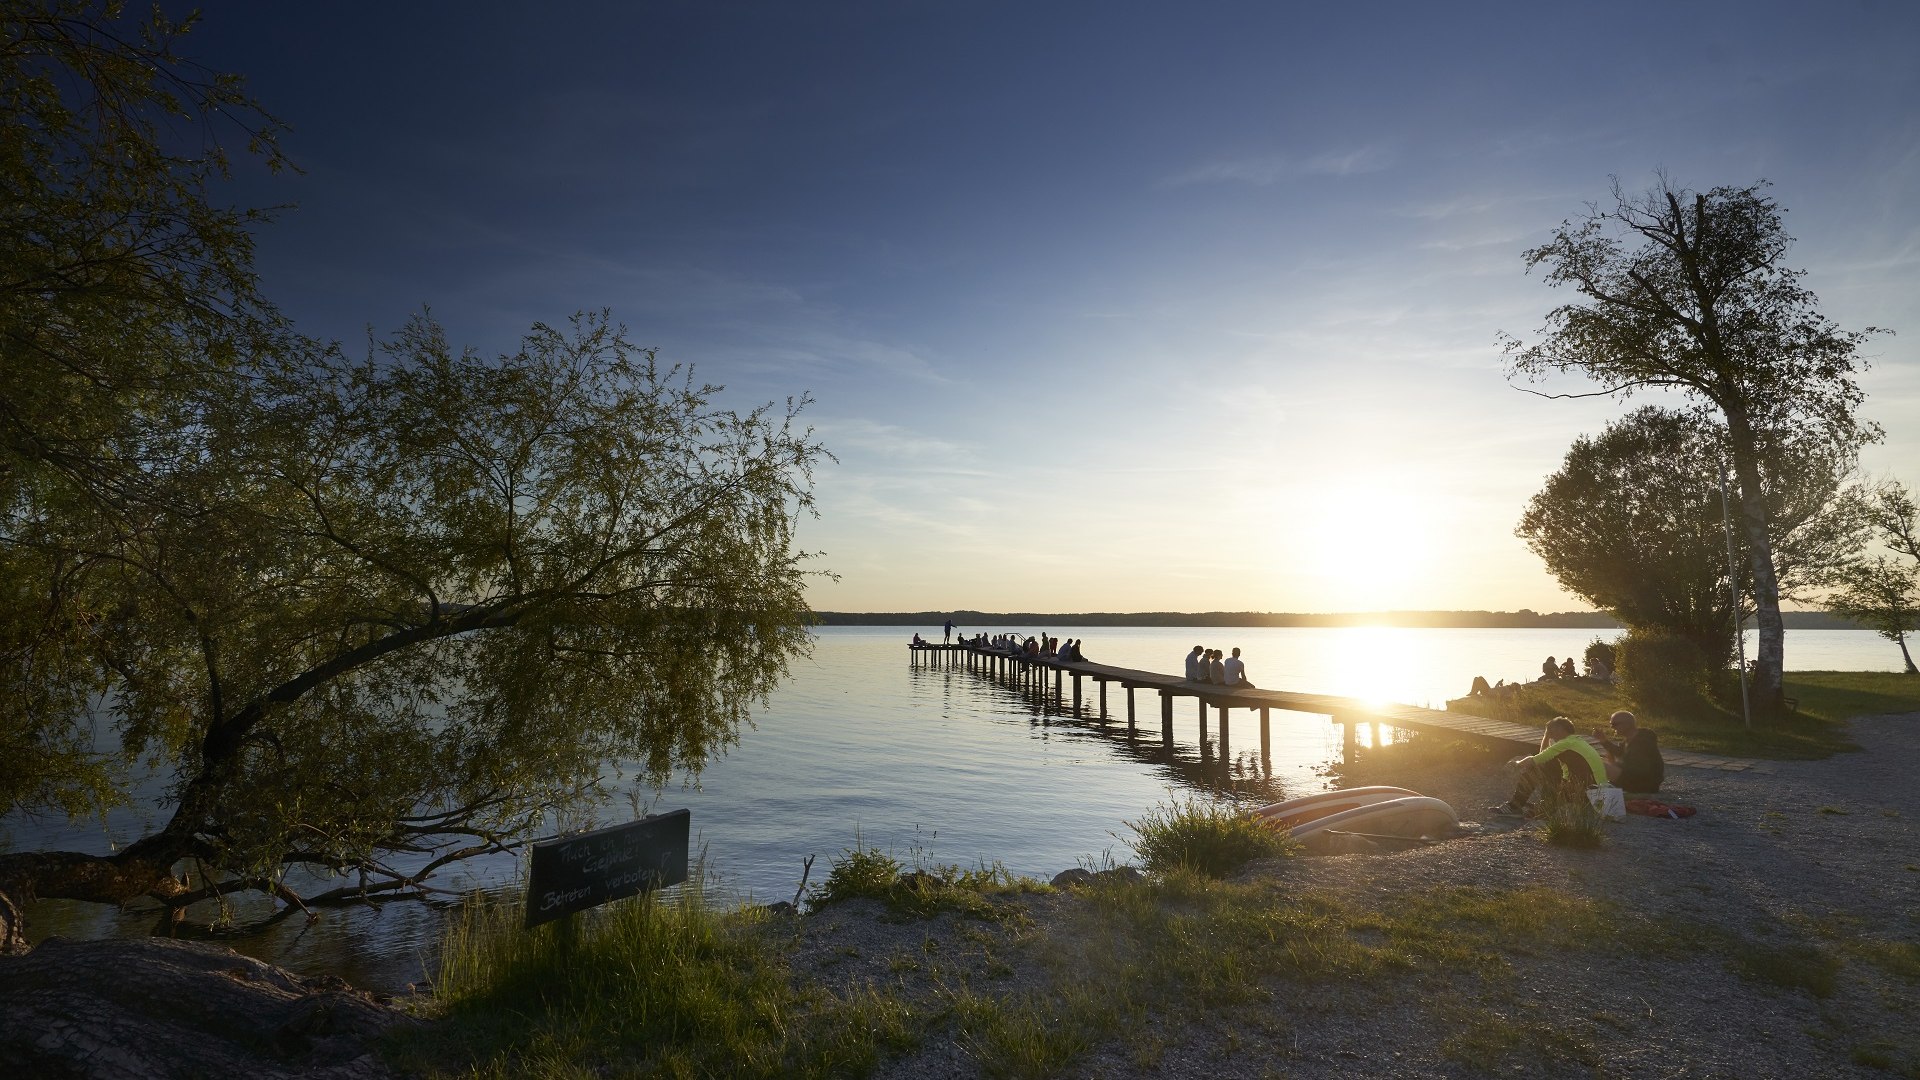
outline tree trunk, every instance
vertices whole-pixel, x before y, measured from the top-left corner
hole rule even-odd
[[[173,864],[192,853],[177,846],[163,833],[139,842],[110,857],[71,852],[23,852],[0,855],[0,891],[18,901],[41,898],[75,900],[121,905],[146,896],[166,900],[186,891],[186,886],[172,874]]]
[[[1742,415],[1728,414],[1730,442],[1739,489],[1741,522],[1749,543],[1758,638],[1758,648],[1749,689],[1755,715],[1772,719],[1783,705],[1784,625],[1780,610],[1779,585],[1772,558],[1769,511],[1761,481],[1751,428]]]
[[[1904,634],[1897,634],[1896,640],[1900,647],[1905,664],[1905,674],[1920,674],[1920,668],[1917,668],[1904,639]]]

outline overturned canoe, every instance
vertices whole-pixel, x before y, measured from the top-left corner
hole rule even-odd
[[[1368,786],[1327,792],[1263,806],[1253,812],[1255,817],[1275,826],[1296,829],[1307,822],[1393,799],[1416,796],[1420,793],[1407,789],[1388,786]]]
[[[1306,840],[1317,833],[1330,830],[1410,838],[1424,837],[1443,838],[1454,836],[1459,827],[1457,815],[1449,804],[1438,799],[1418,795],[1387,799],[1302,823],[1290,828],[1295,839]]]

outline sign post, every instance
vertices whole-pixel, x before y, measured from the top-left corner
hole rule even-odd
[[[625,824],[533,845],[524,925],[528,928],[640,892],[683,882],[687,879],[691,811],[683,809]]]

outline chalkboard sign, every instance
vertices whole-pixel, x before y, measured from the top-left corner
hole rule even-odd
[[[688,871],[690,811],[683,809],[622,825],[533,844],[525,926],[530,927],[645,890],[685,882]]]

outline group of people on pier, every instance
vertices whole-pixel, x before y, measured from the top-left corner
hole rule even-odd
[[[1063,642],[1057,637],[1050,637],[1043,632],[1037,635],[1022,636],[1014,633],[989,634],[984,632],[969,636],[962,635],[958,643],[966,647],[1008,655],[1065,662],[1089,662],[1081,650],[1083,639],[1068,639]],[[935,644],[915,632],[911,644],[915,646],[930,646]],[[949,639],[951,627],[948,623]]]
[[[1231,656],[1223,658],[1222,651],[1196,644],[1186,658],[1186,680],[1237,688],[1251,689],[1256,687],[1246,677],[1240,649],[1235,646],[1231,651]]]

